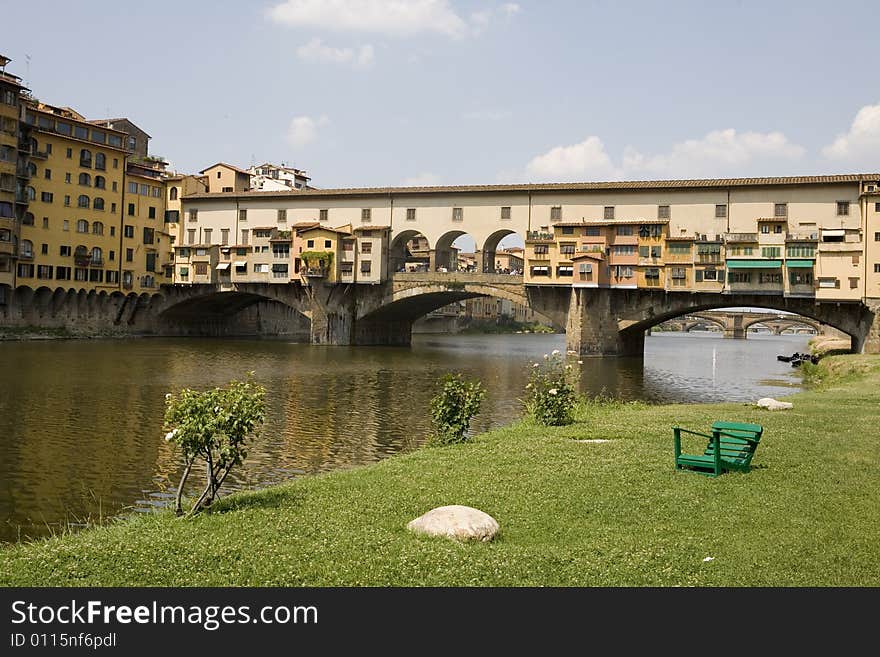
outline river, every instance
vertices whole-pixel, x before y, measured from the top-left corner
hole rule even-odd
[[[223,490],[250,488],[282,481],[298,476],[364,464],[420,446],[430,430],[429,405],[437,380],[449,370],[481,379],[488,394],[472,427],[477,431],[508,423],[518,417],[529,365],[554,349],[564,350],[565,335],[415,335],[412,348],[322,347],[269,340],[168,339],[70,340],[0,343],[0,495],[0,541],[16,541],[168,504],[179,474],[178,456],[163,438],[164,393],[186,386],[199,387],[223,384],[250,371],[267,387],[268,413],[262,439],[253,446],[245,466]],[[798,377],[789,365],[776,361],[776,355],[806,350],[808,335],[750,335],[747,340],[726,340],[713,333],[657,333],[646,339],[645,359],[591,358],[580,364],[582,392],[655,402],[753,401],[762,396],[780,396],[797,391]]]

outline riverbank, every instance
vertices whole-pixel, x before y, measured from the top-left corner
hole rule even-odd
[[[591,403],[580,409],[576,425],[546,429],[523,421],[476,437],[469,445],[419,450],[366,467],[296,480],[286,485],[226,498],[212,513],[186,522],[167,513],[144,514],[115,524],[0,551],[0,583],[6,586],[217,586],[221,585],[350,586],[464,585],[685,586],[880,586],[880,565],[875,547],[880,543],[880,470],[877,457],[875,417],[880,397],[880,356],[833,356],[819,363],[826,373],[818,388],[786,398],[795,403],[792,411],[768,412],[746,404],[664,405]],[[704,429],[717,419],[759,422],[766,428],[750,474],[729,474],[713,479],[673,471],[671,425]],[[456,503],[479,507],[500,521],[502,536],[490,544],[466,545],[411,535],[405,523],[433,507]],[[581,443],[586,439],[606,439],[607,443]]]

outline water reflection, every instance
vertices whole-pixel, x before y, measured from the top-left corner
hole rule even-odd
[[[6,521],[0,528],[2,541],[44,534],[60,523],[112,516],[131,509],[144,510],[167,504],[180,472],[177,454],[161,439],[165,392],[179,387],[220,385],[251,370],[268,389],[268,416],[263,438],[252,450],[245,468],[231,477],[230,488],[255,487],[301,475],[372,462],[394,453],[418,447],[430,431],[428,405],[438,379],[450,370],[481,379],[488,393],[481,412],[472,425],[478,431],[507,423],[521,414],[519,402],[530,362],[555,349],[565,350],[563,335],[453,336],[416,335],[412,349],[323,347],[255,340],[183,340],[171,339],[0,343],[0,354],[6,366],[0,373],[0,512]],[[790,387],[767,385],[766,379],[794,380],[789,365],[776,362],[776,354],[805,350],[807,336],[752,336],[746,341],[724,340],[714,334],[658,334],[647,339],[645,359],[586,359],[582,367],[581,390],[592,395],[604,392],[619,398],[658,401],[743,401],[791,393]]]

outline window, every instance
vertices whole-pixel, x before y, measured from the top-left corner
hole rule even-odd
[[[797,285],[808,285],[812,286],[813,282],[813,273],[809,271],[803,271],[793,270],[789,272],[789,276],[790,284],[794,286]]]
[[[56,280],[70,280],[71,276],[71,271],[70,267],[57,266],[55,269],[56,275]]]
[[[880,232],[875,232],[874,235],[874,240],[880,242]]]
[[[100,189],[106,189],[106,180],[104,176],[96,175],[94,181],[94,187]]]
[[[511,218],[511,207],[509,206],[503,206],[505,207],[501,207],[501,220],[510,220]]]
[[[98,247],[93,247],[91,251],[91,265],[99,265],[103,263],[103,256],[102,249]]]
[[[33,243],[29,240],[22,240],[21,243],[20,250],[21,256],[29,258],[33,257]]]
[[[876,202],[875,205],[875,212],[880,212],[880,202]]]
[[[118,168],[118,162],[119,164],[118,158],[114,158],[113,161],[113,167],[114,169]],[[111,142],[112,144],[112,140],[111,138]]]
[[[106,170],[106,156],[102,153],[95,153],[95,159],[94,163],[95,169],[102,170]]]
[[[249,231],[246,229],[242,229],[241,232],[241,244],[246,245],[248,244],[249,236]]]
[[[648,258],[650,254],[650,247],[648,246],[639,246],[639,257],[642,258]]]
[[[155,219],[156,217],[156,209],[153,205],[148,208],[148,219]]]
[[[860,255],[856,254],[852,256],[852,260],[851,261],[854,266],[859,264],[860,260]]]
[[[179,223],[179,210],[166,210],[164,214],[164,223]]]
[[[196,222],[198,219],[198,210],[194,208],[188,211],[189,215],[189,221],[192,222]]]
[[[600,228],[596,226],[587,227],[585,231],[585,236],[600,236],[601,234]]]
[[[769,273],[761,272],[759,275],[759,284],[782,284],[782,274],[773,272]]]
[[[575,248],[576,248],[574,244],[565,244],[560,246],[560,254],[567,257],[572,257],[575,253]]]
[[[605,206],[604,211],[603,218],[607,221],[614,220],[615,216],[615,210],[614,206]]]
[[[658,205],[658,219],[670,219],[670,205]]]
[[[22,220],[22,224],[25,225],[33,226],[34,224],[34,216],[32,213],[28,212],[23,216]]]
[[[71,183],[72,178],[71,177],[71,173],[67,172],[69,173],[65,173],[65,183]]]
[[[134,251],[131,247],[126,249],[125,257],[125,261],[128,262],[133,262],[133,257]]]
[[[548,245],[544,244],[538,244],[533,247],[535,255],[540,255],[547,254],[549,249],[548,250]]]
[[[682,267],[673,267],[670,274],[674,285],[684,285],[686,282],[686,268]]]
[[[53,193],[47,192],[43,191],[45,192],[41,192],[41,201],[47,203],[53,203]],[[88,201],[86,201],[86,206],[83,207],[88,207]]]
[[[550,268],[546,266],[532,266],[530,272],[532,277],[543,276],[550,276]]]
[[[875,263],[874,266],[874,273],[880,273],[880,263]]]
[[[325,240],[324,243],[324,247],[326,248],[330,248],[332,247],[332,243],[331,240]]]
[[[127,207],[127,212],[128,216],[135,216],[136,212],[135,211],[135,204],[133,203],[129,203]]]
[[[103,235],[104,227],[102,222],[97,221],[92,224],[92,233],[96,235]]]
[[[787,257],[792,258],[811,258],[815,257],[815,246],[811,245],[798,245],[794,244],[787,246],[786,251]]]
[[[157,256],[156,252],[146,253],[146,258],[145,267],[146,271],[156,273],[156,264]]]
[[[562,218],[561,206],[553,206],[550,210],[550,221],[560,221]]]
[[[277,259],[288,259],[290,255],[290,245],[286,243],[272,243],[272,249],[273,257]]]
[[[848,201],[837,201],[837,216],[848,216],[849,212],[850,202]]]
[[[660,275],[660,271],[659,268],[646,268],[645,271],[645,279],[659,279]]]
[[[452,221],[463,221],[463,208],[457,207],[452,209]]]
[[[633,236],[633,226],[629,225],[616,226],[616,235],[621,236]]]
[[[635,255],[636,251],[636,245],[614,245],[612,248],[612,252],[614,255],[618,255],[622,256],[627,255]],[[648,247],[639,247],[646,249],[645,253],[647,254]]]
[[[188,229],[187,232],[187,244],[191,245],[195,243],[196,230],[194,229]]]
[[[125,225],[124,228],[124,237],[127,238],[134,238],[134,226],[132,225]]]
[[[787,203],[774,203],[774,217],[788,217],[787,207]]]
[[[51,170],[47,168],[47,169],[44,170],[44,175],[45,179],[50,180],[51,180],[51,176],[52,174]]]
[[[151,196],[155,198],[161,198],[161,188],[157,187],[151,187]]]
[[[89,233],[89,222],[85,220],[78,220],[76,224],[76,232],[81,233]]]
[[[137,141],[136,137],[132,135],[128,135],[126,145],[127,150],[132,150],[132,151],[136,150],[137,146]],[[219,171],[218,176],[219,178]]]
[[[689,255],[692,250],[692,246],[690,243],[682,242],[669,242],[667,246],[670,255]]]
[[[34,271],[35,269],[33,264],[18,263],[17,276],[23,278],[32,278],[34,275]]]
[[[281,209],[277,210],[277,222],[280,223],[285,223],[287,220],[287,210],[285,209]]]
[[[110,249],[108,256],[109,261],[114,261],[115,259],[115,251],[111,250]]]
[[[81,149],[80,154],[80,166],[85,167],[91,168],[92,164],[92,156],[91,152],[87,149]]]
[[[367,260],[368,261],[362,261],[361,263],[361,267],[360,269],[361,273],[367,274],[371,273],[371,261]]]
[[[212,244],[212,235],[213,229],[209,228],[205,228],[203,232],[203,243],[208,244]]]
[[[715,204],[715,218],[727,218],[727,204]]]
[[[734,283],[751,283],[751,272],[741,272],[729,271],[729,282]]]
[[[93,209],[96,210],[103,211],[105,208],[104,199],[99,197],[98,197],[93,200]]]
[[[762,224],[760,227],[760,232],[763,234],[769,234],[770,232],[770,226],[767,224]]]
[[[370,254],[372,251],[372,242],[366,242],[366,241],[361,243],[361,253],[366,254]]]
[[[573,276],[573,265],[561,265],[557,267],[557,276],[562,277],[569,277]]]
[[[651,246],[650,249],[650,254],[651,258],[660,258],[661,256],[661,247],[659,246]]]
[[[763,247],[761,250],[761,254],[762,258],[779,258],[781,253],[781,247]]]
[[[221,244],[224,245],[228,245],[229,241],[229,229],[221,229]]]
[[[239,222],[240,221],[247,221],[247,209],[240,209],[238,213]]]
[[[30,186],[25,187],[25,195],[28,201],[33,201],[36,197],[36,190]]]
[[[225,193],[229,193],[233,192],[233,187],[223,187],[221,191]]]
[[[178,189],[179,188],[172,186],[169,191],[169,200],[177,200],[178,198]]]
[[[149,196],[150,191],[149,190],[149,185],[145,184],[140,184],[140,195],[147,196]]]
[[[713,282],[719,280],[719,270],[709,269],[704,270],[695,270],[695,282],[709,281]]]
[[[361,210],[361,221],[364,222],[370,222],[371,220],[371,209],[367,208],[365,208]]]
[[[154,244],[154,228],[143,227],[143,244]]]
[[[63,257],[69,257],[71,254],[71,248],[68,244],[67,246],[63,245],[61,247],[60,245],[59,255]]]
[[[69,231],[69,220],[65,220],[67,219],[63,220],[62,230],[65,231]]]
[[[850,289],[857,289],[859,284],[859,278],[857,277],[850,277],[849,280],[849,285]]]
[[[129,182],[128,187],[128,193],[133,194],[137,194],[138,186],[136,182]]]

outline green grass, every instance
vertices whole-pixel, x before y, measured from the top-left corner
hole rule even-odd
[[[603,402],[584,405],[574,426],[548,429],[523,422],[481,435],[470,444],[420,450],[367,467],[297,480],[287,485],[227,498],[211,513],[188,521],[158,513],[0,551],[0,584],[35,586],[365,585],[784,586],[880,586],[880,466],[876,412],[880,398],[880,356],[845,356],[822,360],[823,375],[816,389],[793,396],[794,410],[774,413],[743,404],[654,406]],[[673,471],[672,424],[705,430],[717,418],[761,423],[766,429],[750,473],[709,478]],[[446,504],[468,504],[488,512],[501,523],[501,536],[488,544],[466,544],[409,534],[405,523],[429,509]],[[583,438],[612,439],[604,444],[576,443]]]

